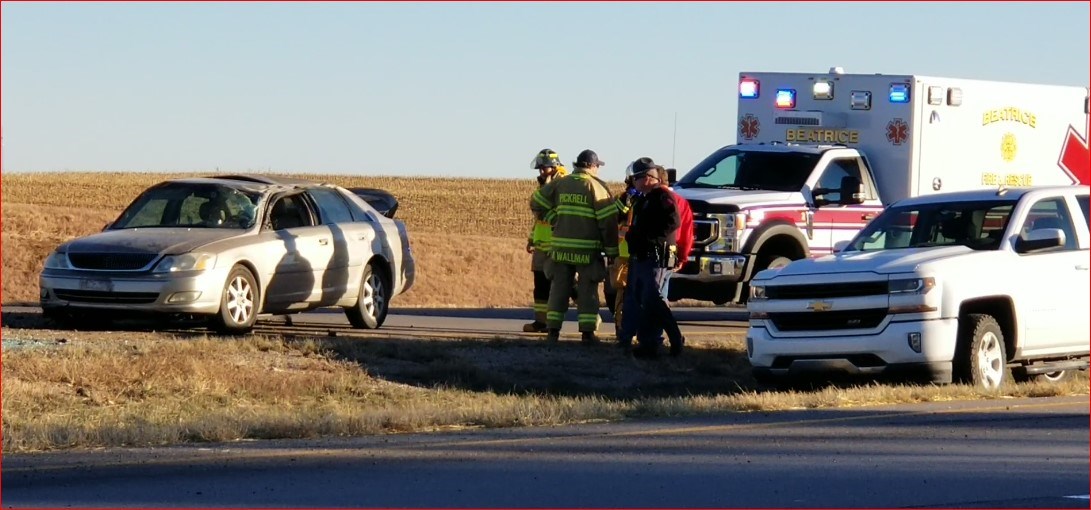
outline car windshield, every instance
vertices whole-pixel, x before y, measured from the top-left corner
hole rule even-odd
[[[110,230],[137,228],[199,228],[248,229],[255,225],[257,205],[261,197],[260,193],[241,191],[230,187],[212,183],[197,183],[171,182],[157,185],[145,191],[124,211],[116,222],[110,226]]]
[[[685,188],[757,189],[781,191],[800,191],[819,159],[819,154],[792,152],[747,151],[738,147],[722,148],[709,156],[679,180],[676,187]]]
[[[878,250],[963,245],[975,250],[995,250],[999,248],[1015,204],[1014,200],[995,200],[991,201],[931,203],[900,207],[896,206],[887,209],[867,225],[850,243],[844,251],[874,251]]]

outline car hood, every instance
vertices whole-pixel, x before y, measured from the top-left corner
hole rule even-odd
[[[107,231],[73,240],[61,246],[60,250],[72,253],[129,253],[152,254],[179,254],[189,252],[213,242],[241,235],[246,231],[231,229],[163,228],[128,229]]]
[[[852,273],[869,272],[881,274],[888,274],[912,272],[923,264],[968,254],[975,253],[972,249],[961,245],[957,246],[883,250],[863,252],[856,251],[834,254],[815,259],[805,259],[796,261],[775,271],[775,276],[789,276],[840,273]]]

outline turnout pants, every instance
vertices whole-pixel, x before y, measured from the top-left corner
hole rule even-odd
[[[575,265],[551,261],[546,261],[545,274],[551,281],[548,303],[547,324],[550,329],[560,329],[569,306],[574,280],[575,280],[579,332],[596,332],[600,321],[599,312],[600,303],[598,285],[604,280],[606,271],[604,262],[599,257],[592,257],[592,263],[584,265]]]

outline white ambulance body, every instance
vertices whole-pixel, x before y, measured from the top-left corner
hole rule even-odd
[[[834,68],[830,73],[739,73],[738,144],[721,148],[679,179],[674,189],[689,200],[695,216],[695,246],[688,263],[670,280],[671,299],[697,299],[722,303],[743,301],[749,279],[760,270],[803,258],[830,254],[837,242],[850,240],[881,208],[899,199],[936,193],[1003,186],[1087,184],[1088,88],[984,81],[907,75],[845,74]]]

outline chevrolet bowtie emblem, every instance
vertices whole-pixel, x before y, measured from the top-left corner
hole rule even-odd
[[[807,305],[807,309],[812,310],[816,312],[821,312],[831,310],[833,307],[833,303],[826,301],[812,301]]]

